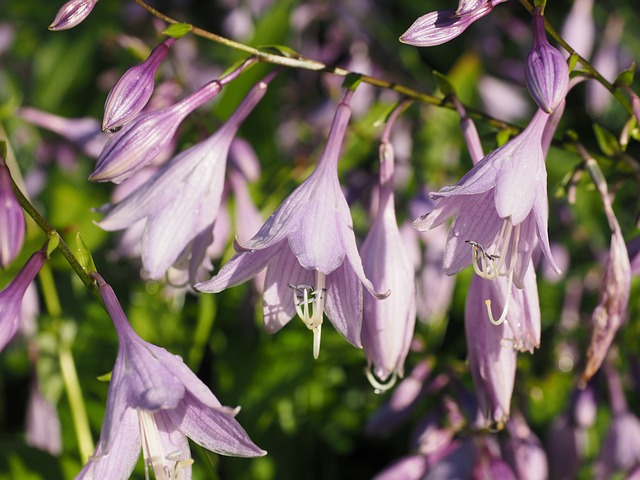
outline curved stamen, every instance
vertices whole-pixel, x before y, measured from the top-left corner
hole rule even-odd
[[[475,273],[482,278],[489,280],[493,280],[499,276],[507,276],[515,269],[517,262],[518,247],[520,234],[520,224],[514,226],[509,218],[504,219],[501,229],[494,242],[496,253],[490,254],[480,243],[470,240],[464,241],[472,246],[472,265]]]
[[[316,360],[319,355],[321,336],[321,328],[323,320],[325,302],[326,282],[326,277],[323,273],[316,271],[316,287],[305,285],[297,285],[289,284],[289,287],[293,289],[294,303],[296,313],[308,329],[312,330],[314,335],[313,346],[313,355]]]
[[[375,376],[368,365],[365,369],[365,373],[368,380],[374,389],[374,394],[380,394],[384,393],[392,388],[395,384],[397,380],[398,376],[396,371],[394,370],[389,380],[385,383],[381,383]]]
[[[495,320],[492,312],[490,299],[486,299],[485,302],[490,322],[494,325],[498,326],[502,324],[505,320],[508,312],[512,295],[513,277],[513,270],[511,270],[509,274],[507,290],[506,295],[506,299],[503,308],[502,312],[498,320]]]

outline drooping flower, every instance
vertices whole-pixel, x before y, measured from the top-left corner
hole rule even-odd
[[[27,289],[44,264],[46,257],[46,249],[42,249],[33,254],[18,274],[5,289],[0,292],[0,352],[4,349],[7,344],[14,336],[18,330],[22,301]]]
[[[526,84],[530,94],[539,107],[551,115],[564,99],[568,91],[569,75],[567,63],[560,51],[549,44],[544,26],[545,20],[539,7],[533,16],[532,22],[533,26],[533,46],[527,58],[527,65],[525,71]]]
[[[561,30],[561,37],[581,56],[586,59],[590,58],[592,51],[596,33],[596,27],[593,12],[593,0],[574,0],[572,7],[566,17]],[[565,56],[569,56],[568,51]]]
[[[134,118],[144,108],[151,97],[154,89],[154,79],[158,68],[166,56],[171,46],[175,42],[175,38],[170,37],[163,42],[156,46],[145,61],[127,70],[111,90],[106,99],[102,124],[102,131],[117,131],[125,124]]]
[[[428,13],[418,18],[412,25],[400,38],[401,42],[412,45],[422,47],[436,46],[447,42],[457,37],[474,22],[491,12],[495,6],[507,0],[459,0],[458,8],[454,10],[439,10]]]
[[[437,227],[450,217],[454,217],[449,233],[444,258],[444,266],[447,274],[455,274],[471,264],[481,277],[491,279],[503,276],[511,279],[518,288],[522,288],[534,247],[538,243],[551,266],[558,271],[550,251],[547,228],[548,221],[547,178],[541,139],[549,115],[539,109],[525,130],[504,145],[484,157],[454,186],[445,187],[430,195],[435,201],[435,209],[415,221],[413,226],[422,231]]]
[[[23,246],[26,229],[26,225],[24,213],[13,191],[11,179],[11,175],[8,168],[0,156],[0,267],[7,268],[21,251]]]
[[[524,417],[520,414],[514,414],[506,425],[509,435],[504,444],[504,455],[505,459],[516,473],[519,480],[545,480],[549,478],[548,469],[548,464],[545,452],[541,442],[529,427]]]
[[[25,440],[28,445],[42,450],[54,455],[60,455],[62,448],[62,442],[60,422],[58,414],[55,405],[42,394],[38,386],[38,380],[35,378],[31,381],[29,399],[27,404],[26,425],[26,433]]]
[[[191,459],[187,437],[207,449],[223,455],[246,457],[262,456],[266,453],[254,444],[234,417],[239,410],[222,406],[210,389],[186,366],[181,358],[141,339],[131,327],[111,287],[97,274],[93,274],[97,280],[100,293],[118,335],[119,347],[109,386],[106,411],[100,440],[92,457],[77,476],[76,480],[128,479],[142,450],[146,467],[151,469],[157,479],[191,478]]]
[[[373,375],[384,382],[391,376],[391,386],[395,381],[396,376],[404,376],[404,362],[408,353],[414,329],[416,317],[416,291],[413,267],[410,258],[405,252],[396,220],[393,187],[394,155],[392,145],[384,140],[380,146],[380,180],[378,209],[372,226],[361,248],[364,271],[377,291],[392,290],[393,294],[383,302],[368,294],[364,299],[364,308],[362,330],[362,343],[370,368],[373,364]],[[377,380],[369,376],[369,380],[376,388],[384,390]]]
[[[335,115],[325,149],[314,172],[290,195],[282,203],[251,240],[243,244],[236,242],[237,254],[210,280],[194,286],[200,291],[214,293],[245,282],[267,267],[263,301],[263,312],[266,331],[274,333],[287,324],[296,313],[314,334],[314,358],[319,354],[321,327],[324,313],[343,336],[355,346],[361,347],[362,293],[363,284],[375,297],[383,298],[388,294],[378,294],[365,274],[355,239],[350,211],[338,180],[337,167],[340,150],[350,116],[349,100],[352,92],[347,92]]]
[[[58,11],[54,19],[48,28],[53,31],[65,30],[74,27],[82,22],[91,12],[98,0],[68,0]]]
[[[149,164],[158,156],[171,141],[178,127],[187,115],[200,106],[214,97],[221,91],[222,83],[218,80],[212,80],[184,99],[168,107],[138,116],[126,125],[108,141],[98,159],[96,167],[88,179],[99,182],[110,181],[114,183],[119,183]]]
[[[182,152],[160,168],[150,179],[114,206],[98,225],[108,231],[125,229],[144,219],[146,224],[142,238],[142,263],[151,278],[160,279],[198,234],[211,230],[218,214],[223,190],[228,151],[240,125],[266,92],[267,84],[263,80],[253,88],[234,113],[217,132],[205,140]]]

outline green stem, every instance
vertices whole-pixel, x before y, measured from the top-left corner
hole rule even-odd
[[[588,72],[591,78],[595,79],[607,89],[620,103],[630,115],[634,115],[630,102],[624,95],[621,89],[607,80],[592,66],[590,62],[577,53],[561,36],[557,31],[545,18],[545,28],[549,35],[555,39],[570,55],[574,55],[580,63]],[[536,8],[527,0],[520,0],[520,2],[532,16]]]

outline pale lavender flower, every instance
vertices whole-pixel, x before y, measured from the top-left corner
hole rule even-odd
[[[65,30],[74,27],[82,22],[91,12],[98,0],[70,0],[63,5],[58,11],[54,19],[48,28],[53,31]]]
[[[314,172],[290,195],[282,203],[251,240],[241,245],[236,241],[237,254],[210,280],[194,286],[200,291],[214,293],[245,282],[267,267],[263,303],[265,328],[270,333],[275,333],[291,320],[296,312],[314,335],[314,358],[319,354],[321,326],[324,312],[339,332],[355,346],[361,347],[362,293],[363,284],[375,297],[384,298],[387,294],[378,294],[364,272],[361,259],[357,249],[350,211],[338,180],[337,167],[341,147],[350,116],[349,98],[353,92],[347,92],[335,115],[325,149]]]
[[[561,31],[561,36],[579,55],[588,60],[592,51],[595,38],[596,28],[592,10],[593,8],[593,0],[574,0],[572,7],[564,21]],[[567,58],[570,54],[566,52]]]
[[[160,65],[165,58],[171,46],[175,42],[175,38],[170,37],[158,45],[154,49],[145,61],[127,70],[111,90],[106,98],[101,130],[115,132],[135,117],[145,107],[153,92],[155,75]]]
[[[539,107],[551,115],[564,99],[568,91],[569,75],[567,63],[560,51],[550,45],[547,39],[545,28],[545,19],[538,8],[532,18],[533,38],[533,46],[527,58],[527,64],[525,72],[526,84],[530,94]]]
[[[88,179],[99,182],[108,181],[119,183],[126,179],[134,173],[152,162],[164,149],[171,142],[178,127],[187,115],[200,106],[213,98],[221,91],[222,85],[219,80],[212,80],[184,99],[168,107],[138,116],[126,125],[108,141],[98,159],[96,167]]]
[[[4,349],[7,344],[14,336],[18,329],[23,298],[27,289],[44,264],[46,257],[46,250],[44,249],[36,252],[32,255],[18,274],[5,289],[0,292],[0,352]]]
[[[205,140],[182,152],[160,168],[150,179],[114,206],[98,224],[102,228],[109,231],[125,229],[146,218],[141,251],[143,265],[150,278],[159,279],[199,234],[212,230],[219,211],[222,197],[228,152],[232,141],[240,125],[266,92],[267,82],[258,82],[234,113],[217,132]]]
[[[465,308],[465,329],[467,342],[469,366],[481,409],[488,422],[492,423],[503,424],[508,420],[515,377],[517,351],[507,340],[512,333],[508,322],[502,322],[497,326],[488,321],[485,300],[490,299],[496,303],[501,299],[509,298],[506,292],[507,282],[504,278],[489,281],[474,275],[468,290]]]
[[[425,478],[425,474],[428,470],[429,464],[428,458],[424,455],[420,454],[414,454],[402,458],[396,461],[374,477],[374,480],[420,480]]]
[[[546,455],[542,444],[538,438],[531,430],[521,414],[514,414],[506,425],[509,435],[504,445],[504,457],[516,474],[519,480],[545,480],[549,478],[548,473],[548,468]]]
[[[618,15],[611,15],[607,23],[601,44],[597,50],[592,61],[592,65],[607,81],[614,82],[619,69],[619,63],[618,54],[620,38],[623,31],[623,21]],[[602,85],[599,81],[591,80],[586,85],[585,103],[588,110],[591,115],[598,115],[605,111],[613,97],[610,91]]]
[[[146,467],[151,468],[157,479],[176,478],[191,478],[191,459],[187,437],[208,450],[225,455],[245,457],[258,457],[266,453],[253,443],[234,417],[239,410],[222,406],[210,389],[186,366],[181,358],[141,339],[131,327],[112,289],[98,274],[93,274],[97,280],[101,296],[118,334],[119,347],[109,386],[106,411],[100,440],[92,457],[77,476],[76,480],[128,479],[142,450]]]
[[[99,122],[96,119],[88,117],[82,118],[66,118],[55,115],[29,107],[25,107],[18,110],[18,114],[21,118],[34,125],[51,131],[59,135],[69,142],[81,152],[92,158],[98,158],[108,140],[108,136],[101,131]]]
[[[546,445],[548,454],[549,468],[549,478],[561,480],[567,480],[574,479],[581,463],[581,458],[584,452],[584,445],[583,438],[585,433],[581,428],[574,425],[569,420],[567,415],[560,415],[554,420],[546,440]]]
[[[439,10],[428,13],[418,18],[400,38],[401,42],[411,45],[422,47],[436,46],[447,42],[457,37],[474,22],[491,12],[495,6],[507,0],[460,0],[456,10]]]
[[[444,266],[447,274],[455,274],[471,264],[478,275],[490,279],[505,276],[519,288],[523,287],[525,273],[529,267],[533,250],[537,242],[552,267],[558,271],[550,251],[547,228],[548,221],[547,178],[541,139],[549,115],[539,109],[525,130],[501,147],[488,154],[479,162],[454,186],[445,187],[430,196],[436,201],[434,210],[416,220],[414,224],[418,230],[424,231],[436,227],[453,215],[454,219],[450,229],[444,257]]]
[[[62,443],[60,422],[55,405],[43,396],[38,387],[37,379],[34,378],[31,383],[29,399],[27,404],[26,425],[26,436],[25,440],[28,445],[42,450],[54,455],[59,455],[62,450]]]
[[[7,268],[21,251],[23,246],[26,229],[26,225],[24,213],[21,206],[16,197],[13,190],[10,171],[0,156],[0,267]]]
[[[365,273],[377,291],[392,290],[393,294],[383,302],[368,294],[364,299],[364,305],[362,329],[362,342],[368,361],[368,377],[373,386],[382,391],[390,387],[381,384],[369,374],[373,365],[373,375],[384,382],[391,376],[391,387],[395,382],[396,376],[404,376],[404,362],[408,353],[414,329],[416,317],[416,291],[413,267],[410,259],[404,250],[396,219],[394,202],[393,183],[394,153],[390,142],[383,141],[380,146],[380,182],[378,208],[373,224],[361,248],[361,255]]]

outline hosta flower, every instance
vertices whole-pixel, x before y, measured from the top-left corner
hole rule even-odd
[[[70,29],[83,21],[91,12],[98,0],[70,0],[64,4],[58,11],[54,19],[48,28],[53,31]]]
[[[234,113],[217,132],[205,140],[182,152],[160,168],[150,179],[114,206],[98,225],[108,231],[127,229],[143,219],[146,223],[142,239],[142,263],[151,278],[160,279],[198,234],[211,231],[219,210],[223,191],[228,151],[236,133],[241,124],[266,92],[267,86],[266,82],[259,82],[252,90]]]
[[[4,349],[7,344],[15,335],[19,325],[22,301],[27,289],[41,269],[46,259],[46,250],[39,250],[32,255],[18,274],[5,289],[0,292],[0,351]]]
[[[400,38],[400,42],[421,47],[436,46],[447,42],[455,38],[468,28],[472,23],[490,13],[496,5],[502,3],[507,0],[460,0],[456,10],[439,10],[428,13],[418,18],[412,25]]]
[[[512,417],[506,425],[509,435],[505,442],[503,450],[505,458],[516,474],[518,479],[523,480],[545,480],[549,478],[547,458],[542,444],[538,438],[531,430],[521,414],[517,414]]]
[[[21,206],[14,193],[11,180],[11,175],[8,168],[0,156],[0,267],[5,268],[9,266],[20,252],[23,246],[26,229],[25,217]]]
[[[44,397],[39,388],[37,378],[33,378],[30,387],[29,399],[27,404],[26,425],[25,441],[29,446],[40,449],[54,455],[60,455],[62,448],[62,443],[60,421],[55,405],[51,401]]]
[[[409,350],[416,319],[416,292],[413,265],[403,246],[396,220],[393,189],[393,171],[394,153],[390,143],[384,141],[380,147],[380,185],[378,209],[372,227],[363,244],[361,250],[365,273],[378,291],[390,290],[394,293],[383,302],[369,295],[364,298],[364,309],[362,331],[362,343],[370,366],[373,365],[373,374],[380,380],[385,382],[391,375],[393,385],[398,374],[401,378],[404,373],[404,362]],[[375,379],[369,376],[371,383],[377,388],[382,387]]]
[[[107,142],[89,179],[98,182],[110,181],[118,184],[149,164],[170,144],[178,127],[187,115],[200,106],[214,97],[221,91],[222,85],[219,80],[212,80],[184,99],[168,107],[138,116],[125,126]]]
[[[526,84],[530,94],[539,107],[550,115],[564,99],[568,91],[569,73],[567,64],[562,54],[548,42],[544,25],[545,19],[537,9],[532,21],[533,25],[533,46],[527,58],[527,65],[525,71]]]
[[[529,266],[533,249],[537,242],[552,267],[558,271],[550,251],[547,228],[548,220],[547,177],[541,140],[548,114],[539,109],[526,129],[501,147],[488,154],[469,171],[456,185],[445,187],[430,196],[436,201],[434,210],[416,220],[414,224],[418,230],[428,230],[441,224],[450,217],[455,217],[450,229],[444,257],[444,266],[447,274],[454,274],[471,264],[478,275],[488,279],[494,279],[501,276],[506,277],[519,288],[523,288],[524,277]]]
[[[154,79],[158,68],[166,56],[175,39],[170,37],[155,48],[144,62],[127,70],[108,94],[105,104],[102,126],[102,131],[116,131],[136,116],[145,106],[151,97],[154,89]]]
[[[274,333],[287,324],[296,313],[314,334],[314,357],[319,354],[321,328],[325,312],[337,330],[355,346],[361,347],[362,284],[375,296],[382,298],[387,294],[378,294],[365,274],[357,248],[349,208],[338,180],[337,167],[340,150],[350,116],[349,91],[337,110],[324,151],[315,170],[292,194],[287,197],[251,240],[243,244],[236,243],[237,254],[210,280],[196,285],[196,289],[205,292],[215,293],[246,281],[267,267],[263,300],[263,312],[266,331]]]
[[[109,386],[106,412],[101,437],[94,454],[75,479],[79,480],[128,479],[142,450],[146,467],[151,469],[157,479],[191,479],[191,459],[187,437],[207,449],[220,454],[245,457],[256,457],[266,454],[252,442],[234,417],[238,410],[223,406],[205,384],[186,366],[181,358],[141,339],[131,327],[111,287],[99,275],[95,274],[101,295],[118,334],[119,347]]]

